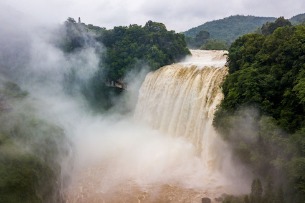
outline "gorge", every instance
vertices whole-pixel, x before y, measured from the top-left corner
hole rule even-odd
[[[249,180],[243,180],[243,171],[232,163],[230,150],[217,134],[212,126],[213,116],[216,109],[223,97],[220,86],[227,74],[226,59],[225,51],[208,51],[192,50],[192,56],[179,63],[166,66],[148,74],[141,87],[135,112],[131,119],[125,117],[114,123],[111,119],[105,119],[98,127],[102,136],[85,142],[80,142],[84,150],[78,153],[88,158],[88,149],[101,148],[93,153],[97,155],[91,162],[86,161],[86,166],[78,167],[72,176],[72,183],[67,192],[67,202],[201,202],[201,198],[208,197],[213,201],[224,193],[238,194],[248,192]],[[108,126],[103,129],[100,125]],[[237,179],[240,181],[235,185]]]

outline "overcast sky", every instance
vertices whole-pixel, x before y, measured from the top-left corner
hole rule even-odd
[[[305,0],[213,0],[2,0],[0,6],[8,8],[9,7],[21,12],[28,16],[37,20],[49,23],[61,23],[67,19],[67,17],[72,17],[77,20],[80,16],[82,22],[108,28],[119,25],[140,24],[142,25],[149,20],[165,23],[168,29],[178,31],[184,31],[209,21],[219,19],[233,15],[239,14],[244,15],[267,16],[277,17],[282,16],[289,18],[295,15],[305,12]]]

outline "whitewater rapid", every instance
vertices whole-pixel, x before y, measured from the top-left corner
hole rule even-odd
[[[226,67],[227,57],[228,52],[227,51],[219,50],[190,50],[191,52],[191,56],[186,57],[186,59],[179,63],[177,63],[181,65],[187,67],[195,66],[197,68],[211,67],[216,68],[222,68]]]

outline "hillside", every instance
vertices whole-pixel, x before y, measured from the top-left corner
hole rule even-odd
[[[89,24],[87,25],[83,23],[77,22],[72,18],[68,18],[63,27],[65,34],[59,41],[58,45],[66,54],[73,55],[83,49],[90,48],[94,49],[98,56],[99,63],[97,71],[91,79],[81,86],[82,92],[89,103],[96,110],[109,109],[117,99],[112,99],[122,94],[122,89],[117,90],[115,84],[119,84],[126,87],[126,82],[124,78],[133,71],[138,72],[149,66],[150,70],[155,70],[165,65],[171,64],[178,61],[186,56],[190,54],[185,41],[183,34],[168,31],[165,25],[161,23],[149,21],[143,26],[138,25],[122,26],[117,26],[110,30]],[[73,70],[67,77],[67,89],[71,92],[80,84]],[[107,50],[100,48],[104,46]],[[115,86],[111,88],[108,87]]]
[[[289,19],[291,23],[296,24],[304,23],[305,21],[305,13],[301,14],[299,14],[295,16],[293,16],[293,17]]]
[[[240,36],[249,33],[256,31],[260,27],[267,22],[272,22],[277,19],[274,17],[261,17],[251,16],[236,15],[228,17],[222,19],[211,21],[205,23],[196,27],[190,29],[184,32],[185,36],[194,38],[201,31],[207,31],[210,35],[210,39],[214,39],[219,40],[226,42],[230,44],[236,39]],[[299,14],[289,19],[292,24],[300,24],[305,22],[305,13]]]
[[[208,31],[210,34],[210,38],[213,39],[221,40],[226,42],[231,43],[240,36],[254,31],[259,27],[260,27],[265,23],[269,21],[274,21],[277,19],[273,17],[262,17],[250,16],[234,15],[236,16],[231,16],[226,18],[207,22],[197,27],[191,29],[183,33],[187,36],[190,37],[194,37],[202,30]]]
[[[247,34],[237,39],[230,47],[228,51],[228,59],[229,74],[222,85],[224,98],[215,115],[214,125],[232,147],[236,157],[251,168],[254,175],[262,180],[262,186],[259,179],[252,181],[250,199],[257,198],[252,203],[290,202],[297,203],[304,203],[305,195],[305,93],[305,59],[304,55],[305,49],[305,25],[277,27],[271,34]],[[259,189],[260,193],[255,193],[255,188]],[[250,202],[248,201],[233,201],[237,202]]]

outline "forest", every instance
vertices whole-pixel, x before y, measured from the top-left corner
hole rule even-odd
[[[254,172],[255,178],[252,184],[252,193],[241,200],[235,199],[227,200],[227,202],[300,202],[304,202],[305,196],[305,94],[305,26],[301,25],[293,26],[289,21],[279,17],[275,22],[264,24],[261,29],[263,34],[247,34],[237,39],[230,47],[228,57],[229,74],[223,84],[224,99],[215,115],[214,125],[233,148],[237,158],[247,165]]]
[[[29,203],[52,202],[63,202],[61,191],[63,189],[61,171],[60,160],[68,161],[67,157],[68,155],[69,143],[63,129],[40,116],[31,102],[27,92],[20,89],[20,87],[14,83],[0,79],[0,123],[1,121],[0,131],[0,202],[14,203],[21,202]]]
[[[252,16],[234,15],[221,19],[207,22],[203,24],[188,30],[182,33],[186,36],[186,40],[189,47],[194,49],[217,50],[228,50],[229,46],[239,37],[246,34],[253,33],[260,33],[263,31],[261,28],[264,24],[273,22],[277,19],[274,17],[264,17]],[[295,25],[300,24],[305,21],[305,14],[299,14],[289,19],[289,22]]]
[[[190,54],[185,41],[184,35],[167,30],[164,24],[156,22],[149,21],[143,26],[134,24],[127,26],[119,26],[109,30],[91,24],[87,25],[81,22],[77,22],[72,18],[68,18],[64,25],[65,35],[61,39],[56,42],[61,49],[67,54],[73,54],[83,48],[90,47],[94,48],[100,58],[99,70],[88,84],[82,85],[84,95],[88,100],[91,106],[95,107],[95,110],[100,109],[109,109],[113,104],[112,99],[122,93],[122,89],[109,87],[109,83],[119,83],[126,87],[125,75],[133,71],[139,72],[144,66],[148,71],[153,70],[178,61]],[[67,76],[68,86],[72,85],[78,82],[72,73]]]
[[[200,31],[205,31],[210,33],[210,38],[215,40],[219,40],[230,44],[238,38],[238,37],[251,32],[254,32],[266,22],[272,22],[277,19],[273,17],[262,17],[250,16],[236,15],[234,16],[230,16],[226,18],[213,21],[210,21],[196,27],[189,29],[183,33],[188,37],[196,37]]]

